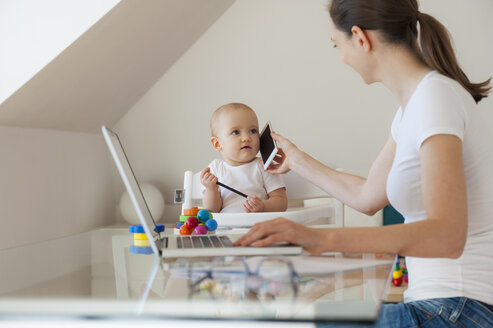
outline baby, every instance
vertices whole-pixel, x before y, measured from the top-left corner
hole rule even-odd
[[[259,137],[258,120],[254,111],[246,105],[239,103],[231,103],[222,106],[215,111],[211,118],[211,141],[213,148],[220,152],[223,159],[215,159],[201,173],[201,182],[205,188],[203,198],[203,206],[213,212],[268,212],[285,211],[287,207],[287,199],[285,185],[280,175],[273,175],[264,171],[259,160],[256,156],[259,150]],[[246,199],[239,195],[217,185],[218,181],[248,195]]]

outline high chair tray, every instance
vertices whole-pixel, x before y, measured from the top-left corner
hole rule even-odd
[[[322,205],[306,208],[292,208],[285,212],[272,212],[250,213],[213,213],[214,218],[217,222],[219,227],[250,227],[257,223],[281,217],[285,218],[298,223],[307,224],[322,219],[335,217],[335,209],[333,206]]]

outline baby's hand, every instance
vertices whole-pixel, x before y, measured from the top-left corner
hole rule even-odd
[[[264,208],[264,203],[261,199],[256,196],[249,196],[243,204],[244,208],[245,208],[246,212],[263,212]]]
[[[210,168],[208,167],[201,171],[200,177],[202,185],[207,189],[212,189],[217,190],[217,184],[218,178],[210,172]]]

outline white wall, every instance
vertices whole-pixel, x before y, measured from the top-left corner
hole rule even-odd
[[[45,0],[41,1],[33,0],[0,0],[0,38],[1,42],[0,61],[0,104],[31,78],[119,2],[121,0]]]
[[[70,235],[113,223],[115,212],[114,206],[115,202],[110,168],[111,162],[103,139],[100,135],[0,126],[0,220],[1,224],[0,235],[0,249],[4,249]]]
[[[340,61],[338,51],[331,47],[329,21],[325,0],[238,0],[230,8],[148,92],[116,125],[138,177],[143,181],[154,183],[164,194],[167,204],[165,221],[176,221],[180,207],[170,205],[173,189],[181,187],[185,169],[199,171],[218,155],[210,146],[209,118],[213,110],[223,104],[234,101],[244,102],[256,110],[261,126],[267,120],[271,121],[275,130],[288,137],[300,147],[330,166],[343,168],[348,172],[366,176],[370,166],[389,134],[390,124],[398,104],[391,94],[381,85],[366,86],[358,75]],[[471,79],[477,81],[485,79],[493,74],[493,46],[491,41],[493,2],[486,0],[465,1],[459,0],[423,0],[421,11],[433,14],[447,26],[455,37],[459,60]],[[488,124],[493,128],[493,102],[490,97],[482,102]],[[120,181],[115,179],[116,188],[121,191],[123,187]]]

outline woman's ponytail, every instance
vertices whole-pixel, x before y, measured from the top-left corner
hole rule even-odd
[[[440,22],[430,15],[423,13],[418,13],[417,18],[420,24],[420,45],[423,58],[426,64],[431,68],[459,82],[472,96],[476,102],[486,97],[491,88],[489,85],[491,78],[481,83],[471,83],[460,67],[456,58],[449,33],[445,27]]]

